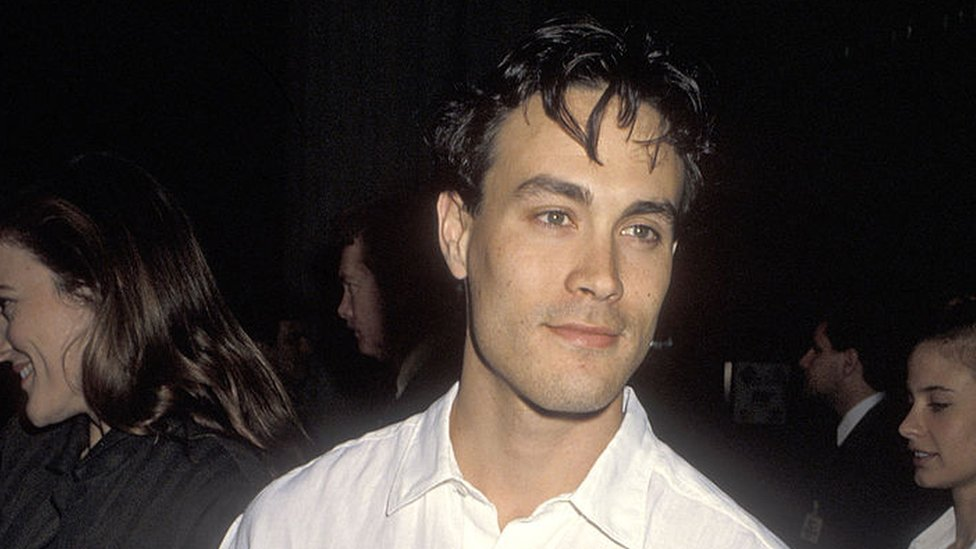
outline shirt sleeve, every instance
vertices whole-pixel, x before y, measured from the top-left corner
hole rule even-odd
[[[218,549],[247,549],[249,545],[246,539],[238,535],[243,515],[239,515],[232,523],[225,534],[223,539]]]

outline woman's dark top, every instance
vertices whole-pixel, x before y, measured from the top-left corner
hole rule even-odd
[[[16,418],[8,423],[0,436],[0,548],[15,549],[216,548],[230,523],[271,476],[256,449],[208,431],[191,422],[171,422],[167,436],[137,436],[111,429],[83,458],[79,457],[89,438],[88,418],[79,416],[48,428],[28,432]]]

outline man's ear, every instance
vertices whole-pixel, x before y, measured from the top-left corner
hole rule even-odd
[[[863,368],[859,360],[859,355],[856,349],[852,348],[843,351],[844,357],[844,374],[847,375],[854,373],[862,374]]]
[[[463,200],[456,191],[444,191],[439,194],[437,202],[439,244],[446,263],[454,277],[461,280],[467,277],[467,250],[472,218],[470,214],[465,207]]]

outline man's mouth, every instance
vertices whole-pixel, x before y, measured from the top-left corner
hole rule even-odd
[[[599,349],[604,349],[609,347],[616,343],[620,336],[620,332],[604,326],[573,323],[553,325],[546,325],[548,329],[564,340],[572,345],[586,348]]]

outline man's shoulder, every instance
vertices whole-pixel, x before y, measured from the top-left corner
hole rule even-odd
[[[687,505],[713,509],[722,512],[738,513],[743,510],[713,482],[695,467],[667,445],[661,444],[654,462],[654,475],[651,480],[653,491],[655,483],[659,485],[661,490],[667,490],[667,497],[676,500],[685,500]]]
[[[893,460],[904,458],[907,464],[907,455],[905,451],[907,443],[898,431],[900,423],[904,418],[907,411],[905,404],[887,395],[870,409],[854,427],[841,447],[841,454],[849,453],[862,456],[865,452],[875,454]]]
[[[404,449],[415,434],[418,418],[415,416],[364,435],[359,438],[341,444],[322,455],[292,470],[271,483],[261,492],[248,509],[247,514],[257,517],[263,515],[283,515],[296,517],[313,510],[319,511],[332,505],[348,505],[376,501],[380,491],[389,487]]]
[[[760,547],[780,547],[774,536],[703,473],[657,436],[652,427],[650,419],[635,423],[627,420],[626,440],[631,442],[623,447],[629,450],[622,455],[617,451],[615,460],[624,459],[628,462],[627,473],[628,482],[646,483],[646,486],[631,485],[636,490],[646,494],[643,511],[650,539],[684,539],[686,531],[698,536],[718,534],[709,538],[709,542],[724,548],[723,536],[740,541],[746,547],[756,546],[746,540],[775,540],[768,545],[759,544]],[[646,414],[638,401],[628,399],[628,414],[634,413],[636,419]]]
[[[715,534],[715,538],[707,541],[723,547],[785,547],[772,533],[701,472],[668,446],[662,442],[655,451],[650,482],[649,517],[648,523],[650,538],[681,539],[689,535],[701,541],[701,536]]]

